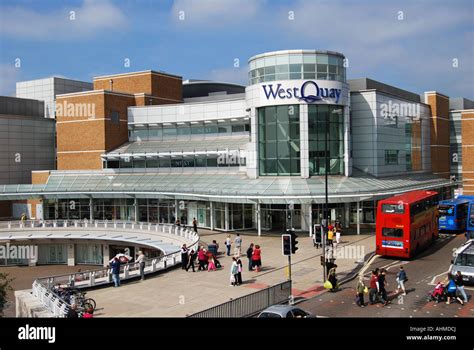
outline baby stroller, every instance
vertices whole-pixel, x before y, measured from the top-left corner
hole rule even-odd
[[[429,294],[428,299],[429,302],[434,301],[437,303],[442,302],[447,300],[447,291],[445,286],[440,282],[438,282],[435,287],[433,291]]]

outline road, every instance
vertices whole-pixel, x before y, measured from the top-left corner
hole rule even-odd
[[[391,303],[386,306],[378,304],[361,308],[355,304],[355,291],[356,279],[343,285],[340,291],[333,293],[327,292],[298,304],[298,306],[316,315],[324,317],[474,317],[474,299],[463,306],[457,302],[447,305],[443,303],[427,302],[427,294],[433,290],[436,281],[445,279],[449,268],[453,250],[466,241],[464,235],[446,235],[442,234],[435,244],[417,257],[412,260],[401,260],[377,256],[367,268],[364,273],[364,277],[368,286],[371,269],[384,267],[387,271],[388,292]],[[404,266],[408,279],[406,284],[407,296],[397,295],[394,291],[396,284],[396,275],[401,264]],[[474,295],[474,286],[469,286],[465,288],[468,295]],[[368,302],[368,297],[366,293],[364,301]]]

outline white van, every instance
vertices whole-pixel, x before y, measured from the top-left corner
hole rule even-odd
[[[474,284],[474,239],[469,240],[460,247],[454,251],[449,272],[450,275],[455,276],[458,270],[460,271],[463,277],[463,281],[466,283],[470,283]]]

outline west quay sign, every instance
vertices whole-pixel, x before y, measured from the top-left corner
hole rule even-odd
[[[267,100],[275,100],[296,99],[308,103],[312,103],[323,100],[332,100],[336,103],[338,103],[341,96],[341,89],[337,88],[330,88],[319,86],[317,82],[312,80],[304,81],[300,87],[285,87],[282,83],[262,84],[261,86]]]

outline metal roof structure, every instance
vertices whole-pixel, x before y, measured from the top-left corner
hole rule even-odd
[[[52,172],[46,184],[38,185],[0,185],[0,200],[35,198],[158,198],[194,200],[206,200],[241,203],[286,203],[290,200],[294,203],[324,203],[324,177],[313,177],[306,179],[295,177],[273,177],[267,176],[254,179],[248,178],[245,173],[212,173],[208,172],[180,173],[139,173],[119,171],[109,169],[100,171],[75,172],[75,173],[58,171]],[[333,203],[376,199],[386,197],[407,191],[426,189],[434,189],[451,184],[450,180],[440,178],[431,174],[410,174],[401,179],[399,176],[379,178],[364,176],[351,177],[329,176],[329,201]]]

